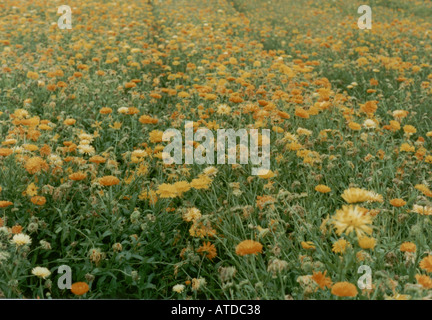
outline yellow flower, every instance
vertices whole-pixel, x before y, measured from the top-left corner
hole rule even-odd
[[[178,194],[176,189],[173,185],[164,183],[164,184],[159,185],[158,189],[156,192],[159,196],[161,198],[175,198]]]
[[[270,170],[262,169],[260,169],[258,173],[258,176],[263,179],[269,179],[275,176],[274,172]]]
[[[359,237],[358,242],[359,246],[363,249],[374,249],[374,248],[376,244],[376,240],[372,237],[362,236],[363,237]]]
[[[364,202],[368,200],[369,198],[369,191],[359,188],[350,188],[348,189],[347,189],[343,192],[342,197],[347,203],[353,203]]]
[[[189,191],[191,188],[189,182],[185,181],[179,181],[173,184],[173,185],[179,195],[180,195],[185,192]]]
[[[117,177],[113,176],[105,176],[99,179],[99,183],[103,186],[111,186],[119,184],[120,180]]]
[[[25,194],[29,196],[33,196],[37,195],[38,187],[33,183],[32,183],[28,185],[26,190],[25,193]]]
[[[424,215],[432,215],[432,208],[431,206],[427,206],[413,205],[413,206],[412,212],[419,213],[417,214]]]
[[[405,295],[397,293],[396,293],[392,296],[387,296],[386,294],[385,299],[386,300],[407,300],[411,299],[411,296],[409,295]]]
[[[398,198],[390,200],[390,204],[395,207],[401,207],[405,205],[406,203],[403,199]]]
[[[301,244],[302,248],[308,250],[315,250],[316,248],[313,242],[311,241],[306,241],[308,242],[302,241]]]
[[[163,132],[159,130],[154,130],[149,133],[150,142],[155,143],[163,142],[162,141]]]
[[[119,130],[122,126],[122,123],[117,121],[112,125],[109,125],[109,127],[115,130]]]
[[[336,253],[345,253],[346,249],[351,246],[349,242],[344,239],[340,239],[334,243],[332,247],[332,251]]]
[[[337,235],[340,235],[345,232],[348,236],[351,232],[355,231],[358,237],[362,236],[364,234],[372,234],[372,227],[368,225],[372,223],[372,219],[370,215],[362,213],[358,206],[343,206],[342,209],[337,210],[335,214],[332,219],[332,224],[335,226]]]
[[[401,252],[416,252],[416,245],[414,243],[410,242],[405,242],[401,244],[400,249]]]
[[[182,216],[184,221],[189,222],[197,220],[201,217],[201,211],[198,209],[194,207],[193,208],[189,208],[184,212]]]
[[[192,180],[190,184],[190,186],[196,189],[209,189],[209,185],[211,184],[212,180],[212,179],[205,175],[202,175],[197,178]]]
[[[326,193],[331,192],[331,188],[327,187],[329,186],[323,185],[318,185],[315,187],[315,191],[322,193]]]

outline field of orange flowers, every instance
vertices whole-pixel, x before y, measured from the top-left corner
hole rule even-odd
[[[373,12],[373,29],[360,30],[357,24],[360,1],[222,0],[85,1],[5,0],[0,2],[0,298],[252,299],[432,299],[432,64],[432,2],[419,0],[367,1]],[[271,171],[252,176],[250,164],[165,164],[162,158],[164,148],[163,131],[173,128],[183,131],[185,121],[193,121],[193,129],[270,129]],[[72,29],[58,28],[58,6],[69,4],[72,10]]]

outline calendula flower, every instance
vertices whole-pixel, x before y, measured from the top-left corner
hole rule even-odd
[[[97,156],[93,156],[89,159],[89,163],[90,162],[98,164],[101,164],[106,162],[106,159],[103,157],[96,155]]]
[[[40,157],[33,157],[29,159],[28,159],[25,164],[24,167],[27,171],[28,173],[33,174],[34,174],[42,170],[48,170],[49,167],[45,160],[44,160]]]
[[[83,295],[89,291],[89,287],[87,283],[83,282],[76,282],[72,284],[70,289],[72,293],[78,296],[79,296]]]
[[[421,215],[432,215],[432,206],[427,206],[413,205],[413,207],[412,212],[417,213]]]
[[[110,114],[112,113],[112,109],[108,107],[104,107],[102,108],[101,108],[99,112],[101,113],[99,114]]]
[[[83,180],[88,176],[85,173],[81,172],[76,172],[74,173],[69,175],[69,179],[73,180],[74,181],[79,181]]]
[[[217,114],[224,115],[228,115],[231,111],[231,107],[229,107],[229,106],[225,104],[222,104],[217,107]]]
[[[46,198],[42,196],[34,196],[31,198],[31,202],[36,205],[43,206],[46,202]]]
[[[395,207],[401,207],[405,205],[406,203],[403,199],[397,198],[396,199],[392,199],[390,200],[390,204]]]
[[[191,188],[189,182],[185,181],[179,181],[175,183],[174,182],[173,186],[178,194],[180,195],[185,192],[189,191]]]
[[[17,247],[25,245],[30,245],[32,241],[31,240],[30,236],[20,233],[19,234],[15,234],[12,239],[12,243],[16,245]]]
[[[203,175],[193,180],[192,180],[190,184],[191,187],[195,189],[209,189],[209,185],[211,184],[212,180],[212,179],[205,175]]]
[[[205,243],[197,249],[197,252],[203,255],[205,254],[207,258],[208,258],[211,260],[217,256],[217,251],[215,246],[209,242],[207,242]]]
[[[359,237],[365,234],[371,234],[373,229],[369,226],[372,222],[371,216],[367,214],[364,214],[360,211],[358,206],[343,206],[342,209],[337,210],[335,215],[332,218],[332,224],[335,226],[337,235],[340,235],[345,232],[348,236],[351,232],[355,231],[358,237]]]
[[[260,178],[265,179],[269,179],[274,177],[275,175],[275,173],[273,171],[264,169],[260,169],[257,174]]]
[[[308,250],[314,250],[316,249],[315,244],[311,241],[302,241],[301,244],[302,248]]]
[[[76,123],[76,119],[69,118],[71,119],[66,119],[64,122],[64,124],[70,126],[75,124]]]
[[[351,246],[349,242],[344,239],[340,239],[333,243],[332,250],[333,252],[337,253],[341,253],[341,254],[345,253],[346,249]]]
[[[332,286],[331,293],[334,295],[341,297],[353,297],[357,296],[358,292],[356,286],[348,282],[337,282]]]
[[[375,245],[376,245],[376,241],[373,237],[361,236],[360,238],[359,236],[358,242],[359,246],[363,249],[374,249]]]
[[[405,242],[401,244],[400,249],[401,252],[416,252],[416,245],[414,243],[410,242]]]
[[[189,222],[197,220],[201,217],[201,211],[198,209],[194,207],[192,208],[188,208],[183,214],[183,220]]]
[[[160,185],[159,186],[156,192],[159,196],[161,198],[173,198],[177,197],[178,193],[176,187],[173,185],[164,183]]]
[[[32,269],[32,274],[36,276],[41,278],[46,279],[51,273],[47,268],[43,267],[36,267]]]
[[[150,132],[149,135],[150,142],[154,143],[158,143],[164,141],[162,140],[163,134],[163,132],[159,130],[154,130]]]
[[[326,272],[325,270],[323,274],[320,270],[320,272],[317,272],[313,271],[312,280],[316,282],[320,288],[324,290],[327,286],[327,288],[331,288],[332,282],[330,277],[326,277],[327,270]]]
[[[355,203],[364,202],[368,200],[369,198],[369,191],[359,188],[350,188],[348,189],[347,189],[343,192],[342,197],[347,203]]]
[[[423,288],[428,289],[432,289],[432,280],[429,276],[425,275],[416,274],[415,278],[416,278],[417,281]]]
[[[322,193],[327,193],[331,191],[331,188],[327,187],[329,186],[323,185],[318,185],[315,187],[315,191]]]
[[[11,155],[13,152],[13,150],[8,148],[0,148],[0,156],[5,157]]]
[[[178,293],[182,293],[184,291],[185,287],[185,285],[181,284],[176,284],[178,285],[174,285],[172,289],[174,292]]]
[[[209,167],[208,167],[203,170],[203,174],[206,175],[210,177],[214,177],[218,173],[218,169],[216,167],[212,166],[211,166]]]
[[[432,255],[428,255],[420,261],[420,268],[427,271],[428,272],[432,272]]]
[[[262,244],[256,241],[252,240],[245,240],[241,242],[236,246],[236,254],[240,256],[242,256],[252,254],[257,255],[258,253],[262,253],[263,248]]]
[[[116,185],[120,183],[120,181],[117,177],[113,176],[105,176],[99,179],[99,183],[103,186],[112,186]]]
[[[14,202],[7,201],[0,201],[0,208],[6,208],[14,204],[12,203]]]

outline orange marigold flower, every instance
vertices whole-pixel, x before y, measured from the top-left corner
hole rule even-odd
[[[401,207],[405,205],[406,203],[403,199],[397,198],[390,200],[390,204],[395,207]]]
[[[64,120],[64,124],[67,125],[74,125],[76,122],[76,120],[71,118]]]
[[[209,242],[205,243],[203,243],[203,245],[198,249],[197,250],[198,253],[202,254],[202,255],[206,253],[206,257],[210,259],[211,260],[215,257],[217,256],[217,251],[215,246]]]
[[[155,119],[147,115],[144,115],[139,118],[139,122],[145,124],[156,124],[158,123],[158,119]]]
[[[368,101],[360,106],[360,110],[365,113],[375,113],[377,109],[378,106],[377,105],[378,101],[372,100],[374,101]]]
[[[155,143],[162,142],[163,132],[159,130],[154,130],[149,133],[150,142]]]
[[[429,276],[425,275],[423,275],[417,274],[415,277],[417,281],[420,285],[426,289],[432,289],[432,280]]]
[[[84,173],[80,172],[76,172],[74,173],[69,175],[69,179],[70,179],[74,181],[80,181],[86,178],[88,176]]]
[[[420,263],[420,268],[427,271],[428,272],[432,272],[432,256],[430,255],[428,255],[428,256],[422,259]]]
[[[33,174],[34,174],[42,170],[48,170],[49,167],[45,160],[44,160],[40,157],[33,157],[29,159],[28,159],[25,164],[24,166],[28,173]]]
[[[348,282],[336,282],[332,287],[331,293],[334,295],[341,297],[355,297],[358,293],[356,286]]]
[[[417,130],[414,126],[410,125],[405,125],[403,128],[403,129],[406,134],[413,134],[417,132]]]
[[[0,201],[0,208],[5,208],[13,204],[13,202],[7,201]]]
[[[35,72],[29,71],[27,74],[27,78],[34,80],[38,79],[39,77],[39,75]]]
[[[102,107],[104,108],[101,108],[99,112],[101,113],[99,114],[111,114],[112,112],[112,108],[106,107]]]
[[[0,156],[4,156],[2,157],[8,156],[13,153],[13,150],[8,148],[0,148]]]
[[[136,84],[133,82],[129,82],[125,84],[125,88],[127,89],[136,87]]]
[[[71,292],[78,296],[83,295],[89,291],[89,287],[87,283],[83,282],[76,282],[71,285]]]
[[[401,252],[416,252],[416,245],[414,243],[410,242],[405,242],[401,244],[400,249]]]
[[[309,117],[309,113],[305,110],[304,109],[299,107],[300,108],[296,108],[295,113],[295,115],[301,118],[308,119]]]
[[[13,234],[20,234],[22,232],[23,228],[23,227],[19,225],[16,225],[12,227],[11,230]]]
[[[46,198],[42,196],[34,196],[31,198],[31,202],[36,205],[43,206],[46,202]]]
[[[349,126],[350,129],[358,131],[359,130],[361,130],[361,125],[355,122],[349,122],[348,126]]]
[[[325,289],[325,287],[330,288],[332,284],[331,278],[326,276],[327,271],[324,271],[324,273],[320,272],[317,272],[313,271],[312,280],[316,282],[321,289]]]
[[[254,254],[257,255],[258,253],[262,253],[263,246],[259,242],[252,240],[245,240],[241,242],[236,246],[236,254],[242,256],[250,254]]]
[[[90,162],[98,164],[101,164],[106,162],[106,159],[103,157],[96,155],[94,156],[93,156],[89,159],[89,163]]]
[[[119,184],[120,180],[117,177],[113,176],[105,176],[99,179],[99,183],[104,186],[111,186]]]

